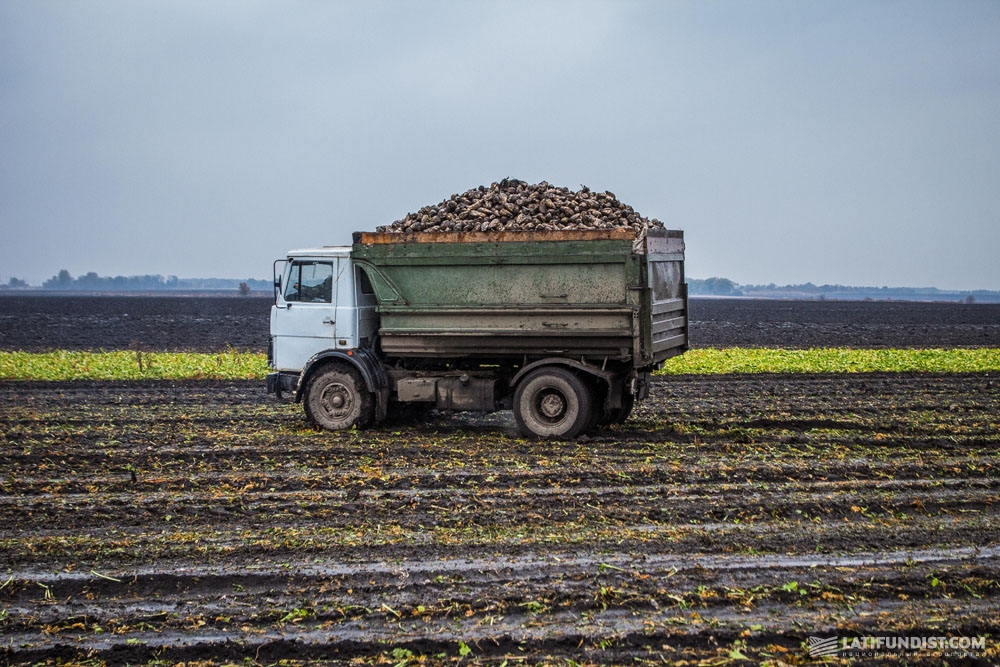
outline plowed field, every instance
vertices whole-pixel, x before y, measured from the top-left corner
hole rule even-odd
[[[0,295],[0,350],[44,351],[54,349],[85,350],[109,350],[128,349],[214,352],[229,347],[263,353],[268,335],[270,299],[229,297],[59,296],[35,293],[28,295]],[[692,347],[850,347],[859,348],[1000,347],[1000,304],[978,304],[899,302],[771,301],[742,299],[691,299],[690,304],[690,335]]]
[[[518,439],[509,413],[482,417],[435,414],[397,416],[377,430],[331,434],[308,429],[298,406],[274,403],[256,382],[0,383],[0,663],[31,664],[76,659],[110,664],[272,663],[281,659],[352,660],[390,663],[564,661],[634,664],[646,660],[718,665],[760,661],[809,662],[808,637],[917,636],[986,636],[986,649],[973,659],[929,651],[905,654],[910,663],[956,664],[1000,661],[1000,375],[685,376],[660,381],[629,423],[576,442],[539,443]]]

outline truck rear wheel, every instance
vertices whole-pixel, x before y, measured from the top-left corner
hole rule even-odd
[[[590,424],[593,401],[589,388],[579,377],[564,368],[550,367],[535,370],[518,383],[514,396],[514,415],[522,434],[531,437],[568,439],[577,436]]]
[[[374,415],[374,397],[367,389],[358,372],[346,366],[335,364],[320,370],[309,380],[304,399],[304,409],[309,420],[320,427],[330,430],[341,430],[353,427],[364,428],[370,424]]]

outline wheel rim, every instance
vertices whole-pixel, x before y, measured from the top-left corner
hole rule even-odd
[[[536,408],[536,414],[541,418],[551,423],[557,423],[565,417],[567,409],[567,403],[566,398],[559,392],[551,389],[547,391],[540,392]]]
[[[354,398],[353,390],[345,384],[340,382],[332,382],[323,389],[320,399],[320,405],[329,418],[336,421],[340,421],[348,417],[353,410]]]

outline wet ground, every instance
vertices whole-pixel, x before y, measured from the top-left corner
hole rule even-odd
[[[330,434],[309,429],[298,406],[274,403],[256,382],[0,383],[0,665],[90,660],[89,664],[267,664],[280,660],[412,664],[420,662],[563,663],[798,664],[814,662],[805,647],[810,637],[923,636],[985,637],[987,647],[973,658],[926,651],[905,655],[914,664],[988,664],[1000,661],[1000,375],[685,376],[659,381],[629,423],[574,442],[539,443],[518,439],[509,413],[481,417],[433,413],[396,418],[379,430]]]

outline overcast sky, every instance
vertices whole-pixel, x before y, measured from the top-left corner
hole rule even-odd
[[[352,230],[371,230],[458,192],[507,177],[611,191],[642,214],[685,231],[689,277],[723,276],[741,283],[812,283],[1000,289],[1000,3],[996,0],[805,1],[391,2],[0,0],[0,282],[15,276],[37,284],[62,269],[106,275],[158,274],[190,277],[269,278],[273,260],[292,247],[349,243]]]

